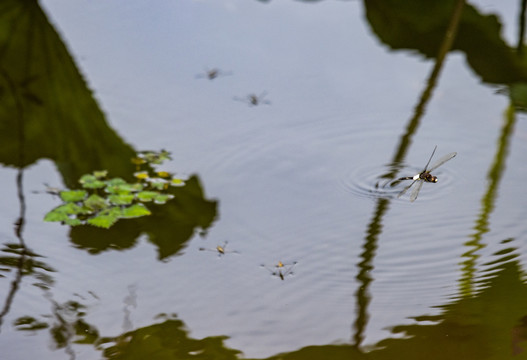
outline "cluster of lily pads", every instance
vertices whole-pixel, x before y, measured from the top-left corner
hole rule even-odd
[[[109,228],[120,219],[127,219],[150,215],[151,211],[146,207],[145,203],[163,204],[175,197],[167,191],[172,186],[184,186],[184,180],[164,171],[151,170],[153,165],[158,165],[171,158],[169,152],[163,150],[159,152],[148,151],[139,153],[132,161],[136,166],[136,171],[133,176],[138,180],[134,183],[130,183],[119,177],[109,179],[107,170],[95,171],[90,174],[85,174],[78,180],[83,189],[58,191],[58,193],[63,203],[46,214],[44,220],[52,222],[60,222],[67,225],[74,226],[88,224],[103,228]],[[147,170],[140,170],[146,164]]]

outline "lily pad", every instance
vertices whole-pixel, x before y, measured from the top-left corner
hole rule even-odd
[[[113,194],[108,197],[108,199],[112,205],[128,205],[132,203],[136,195],[132,194]]]
[[[109,206],[107,200],[99,195],[93,194],[84,201],[84,206],[90,210],[96,212],[104,209],[108,207]]]
[[[93,189],[102,188],[106,186],[105,182],[100,180],[94,175],[90,174],[86,174],[81,177],[79,181],[82,185],[84,188]]]
[[[122,209],[121,217],[124,218],[132,218],[144,216],[152,214],[151,213],[151,211],[146,208],[143,204],[136,204],[129,207]]]
[[[87,223],[95,226],[108,229],[120,219],[122,214],[120,209],[117,207],[113,207],[100,212],[100,213],[93,217],[87,220]]]
[[[139,201],[145,202],[149,202],[154,200],[158,195],[161,195],[157,192],[153,191],[142,191],[136,194]]]
[[[60,193],[60,197],[63,201],[68,202],[78,202],[83,200],[87,196],[87,192],[84,190],[68,190],[66,191],[61,191]]]
[[[175,187],[184,186],[185,184],[184,180],[178,178],[174,178],[170,181],[170,185]]]
[[[46,214],[43,221],[52,222],[66,222],[70,220],[70,216],[75,215],[81,214],[85,211],[82,208],[74,203],[66,203],[55,208]]]
[[[162,204],[167,203],[165,202],[171,199],[174,198],[174,195],[168,194],[159,194],[154,198],[154,202],[157,204]]]

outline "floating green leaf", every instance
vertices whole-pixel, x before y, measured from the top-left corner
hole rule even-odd
[[[140,157],[147,161],[148,163],[155,164],[160,164],[167,160],[171,160],[170,154],[171,153],[163,149],[159,152],[153,151],[146,151],[140,152]]]
[[[83,209],[79,206],[74,203],[67,203],[57,207],[49,212],[45,216],[44,221],[53,222],[59,221],[60,222],[65,222],[69,220],[71,215],[77,215],[83,213]]]
[[[96,212],[104,209],[108,207],[108,203],[106,199],[98,195],[94,194],[93,194],[87,198],[84,202],[84,206],[88,209],[94,212]]]
[[[159,178],[151,178],[149,182],[151,187],[157,190],[164,190],[168,188],[168,183],[166,180]]]
[[[177,187],[178,186],[184,186],[185,184],[185,183],[182,179],[174,178],[170,181],[170,185],[173,186]]]
[[[107,181],[108,186],[105,189],[106,192],[113,194],[128,194],[134,192],[140,191],[143,189],[143,185],[139,183],[132,184],[128,183],[122,179],[118,178]]]
[[[113,194],[108,197],[108,199],[112,205],[128,205],[132,203],[136,195],[132,194]]]
[[[105,228],[109,228],[121,218],[121,210],[117,207],[113,207],[100,212],[94,217],[87,219],[87,223],[98,227]]]
[[[102,170],[100,171],[94,171],[93,174],[97,179],[101,179],[106,177],[108,173],[108,171],[106,170]]]
[[[75,226],[83,224],[82,223],[82,221],[80,219],[76,218],[69,218],[65,220],[64,219],[64,224],[71,226]]]
[[[151,211],[141,202],[153,202],[157,204],[164,204],[175,196],[168,194],[167,190],[169,186],[184,186],[184,180],[172,178],[173,174],[166,171],[157,171],[151,166],[160,164],[166,160],[171,159],[169,151],[161,150],[160,152],[150,151],[140,152],[132,161],[136,166],[136,171],[133,175],[137,178],[137,183],[129,183],[121,178],[107,179],[108,171],[104,170],[95,171],[90,174],[83,175],[79,180],[84,190],[69,190],[57,192],[64,203],[46,214],[44,220],[61,222],[66,225],[75,226],[83,224],[88,224],[103,228],[109,228],[120,219],[127,219],[150,215]],[[147,169],[140,169],[143,164],[150,165]],[[97,189],[105,189],[103,192]]]
[[[56,209],[47,213],[44,218],[44,221],[49,222],[64,222],[69,219],[69,218],[68,214],[64,213],[65,212],[56,211]]]
[[[61,191],[60,194],[61,199],[66,202],[77,202],[81,201],[87,196],[87,192],[84,190],[69,190],[65,191]]]
[[[136,194],[139,201],[146,202],[148,202],[154,200],[159,194],[158,192],[152,191],[142,191]]]
[[[132,218],[139,217],[151,214],[150,210],[149,210],[142,204],[136,204],[129,207],[122,209],[122,213],[121,216],[123,218]]]
[[[162,204],[167,203],[165,202],[171,199],[175,197],[174,196],[170,194],[159,194],[154,198],[154,202],[157,204]]]
[[[100,181],[95,175],[90,174],[86,174],[81,177],[79,181],[85,189],[93,189],[102,188],[106,185],[104,181]]]

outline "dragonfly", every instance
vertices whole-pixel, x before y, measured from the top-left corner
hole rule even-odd
[[[240,252],[233,250],[226,250],[226,247],[228,243],[228,241],[225,241],[223,245],[217,245],[214,249],[210,248],[206,248],[202,247],[199,248],[200,251],[213,251],[218,253],[218,257],[220,257],[228,253],[236,253],[238,254]]]
[[[264,264],[260,265],[265,268],[270,272],[272,276],[276,276],[280,278],[281,280],[285,280],[286,275],[293,275],[292,269],[297,263],[297,261],[292,262],[294,263],[288,264],[284,264],[284,263],[280,261],[279,260],[277,264],[276,264],[271,268]]]
[[[410,197],[411,202],[415,201],[422,187],[425,182],[434,183],[438,183],[438,178],[430,173],[457,155],[457,152],[453,152],[445,155],[442,157],[429,168],[427,168],[434,155],[437,148],[437,145],[436,145],[427,163],[422,172],[411,177],[403,177],[398,179],[398,181],[403,180],[413,180],[413,182],[402,190],[398,195],[398,198],[405,194],[415,183],[416,185],[412,191]]]

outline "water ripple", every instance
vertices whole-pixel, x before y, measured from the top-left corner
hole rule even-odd
[[[388,179],[385,174],[395,173],[399,165],[374,166],[366,165],[365,166],[353,168],[347,174],[343,174],[339,180],[342,189],[355,195],[361,197],[376,199],[380,198],[397,200],[407,202],[409,195],[413,188],[409,189],[406,194],[398,198],[399,193],[412,182],[406,181],[399,182]],[[439,177],[439,182],[435,184],[430,183],[424,184],[419,194],[418,199],[430,201],[444,195],[445,192],[451,185],[454,175],[446,168],[433,174]],[[405,167],[398,176],[412,176],[422,171],[422,169]],[[440,187],[440,189],[429,189],[431,186]]]

